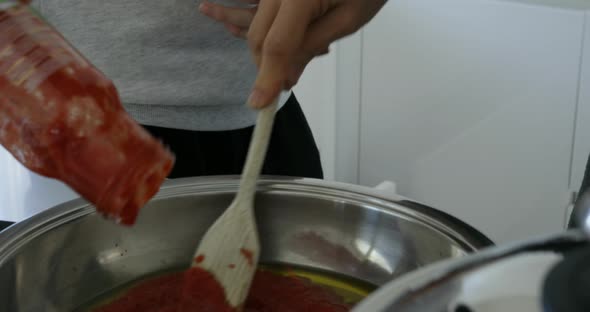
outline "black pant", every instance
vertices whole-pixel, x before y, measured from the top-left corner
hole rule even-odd
[[[244,164],[251,136],[253,131],[253,127],[228,131],[194,131],[148,126],[143,126],[154,136],[161,139],[172,151],[176,157],[175,165],[169,177],[174,178],[194,176],[223,175],[240,174]],[[262,172],[263,174],[315,178],[323,178],[319,152],[306,119],[294,95],[292,95],[287,102],[276,114],[272,135]]]

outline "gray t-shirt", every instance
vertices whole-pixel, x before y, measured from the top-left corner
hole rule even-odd
[[[169,1],[151,0],[38,0],[32,2],[44,17],[55,27],[98,68],[114,81],[126,109],[138,122],[149,125],[194,130],[228,130],[246,127],[254,124],[256,112],[245,105],[256,75],[256,69],[245,41],[234,37],[221,25],[198,12],[198,0],[175,0]],[[284,92],[281,96],[280,105],[284,104],[291,92]]]

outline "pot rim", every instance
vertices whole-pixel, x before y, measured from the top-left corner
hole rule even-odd
[[[308,178],[262,175],[259,181],[258,191],[263,193],[274,192],[306,193],[347,199],[349,201],[364,202],[379,206],[384,212],[399,214],[406,218],[410,218],[444,234],[449,237],[467,251],[471,252],[495,245],[488,237],[468,224],[449,214],[434,208],[398,195],[386,194],[374,188],[338,182]],[[0,267],[19,248],[35,238],[54,228],[77,219],[96,212],[93,206],[81,197],[54,206],[10,226],[0,233]],[[177,195],[186,195],[188,190],[192,190],[192,194],[218,192],[228,192],[235,193],[239,187],[240,175],[223,175],[172,179],[166,180],[152,200],[168,198]]]

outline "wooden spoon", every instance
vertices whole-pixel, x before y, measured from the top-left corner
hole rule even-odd
[[[232,307],[237,308],[242,306],[248,294],[252,279],[254,275],[259,255],[259,241],[253,207],[257,183],[266,154],[277,106],[277,99],[272,104],[259,112],[258,118],[251,141],[238,192],[231,205],[216,221],[209,229],[202,239],[195,255],[193,266],[209,271],[217,280],[224,289],[227,301]]]

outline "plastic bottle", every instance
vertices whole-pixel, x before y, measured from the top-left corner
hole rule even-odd
[[[25,4],[0,1],[0,143],[25,166],[36,173],[61,180],[97,207],[100,212],[125,224],[134,224],[138,211],[157,191],[173,166],[173,155],[131,118],[122,107],[117,91],[111,80],[106,77],[86,59],[58,32]]]

